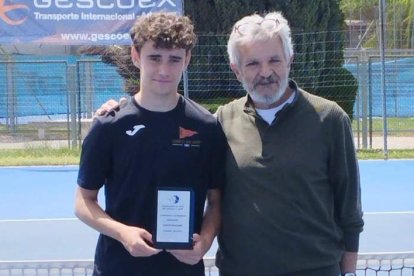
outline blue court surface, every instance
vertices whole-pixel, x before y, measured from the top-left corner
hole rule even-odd
[[[0,261],[19,260],[50,260],[93,259],[97,233],[76,219],[73,213],[74,195],[78,166],[60,166],[58,167],[4,167],[0,169]],[[414,160],[377,160],[373,161],[360,161],[362,196],[365,224],[365,229],[361,237],[360,248],[360,253],[383,252],[401,252],[414,251]],[[215,243],[206,256],[213,256],[217,247]]]

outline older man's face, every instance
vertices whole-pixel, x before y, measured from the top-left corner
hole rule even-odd
[[[282,43],[279,38],[274,38],[266,41],[258,41],[245,44],[239,48],[240,58],[240,64],[237,66],[232,64],[232,68],[238,79],[249,94],[254,102],[256,107],[261,108],[269,108],[279,100],[284,94],[288,86],[288,78],[290,70],[291,61],[286,59],[283,49]]]

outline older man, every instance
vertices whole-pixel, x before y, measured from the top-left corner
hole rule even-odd
[[[219,108],[217,115],[225,133],[229,146],[226,158],[226,183],[223,196],[222,215],[222,227],[218,237],[219,249],[216,262],[222,276],[237,275],[288,275],[319,276],[344,274],[352,276],[356,269],[359,235],[363,226],[360,198],[359,175],[350,122],[346,113],[335,103],[310,94],[299,88],[294,81],[288,79],[293,59],[293,49],[288,21],[279,12],[272,12],[263,17],[256,14],[242,18],[234,26],[228,42],[228,51],[231,68],[247,92],[246,96]]]

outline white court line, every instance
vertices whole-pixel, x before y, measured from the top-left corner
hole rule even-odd
[[[17,222],[40,222],[67,221],[75,221],[80,220],[77,218],[45,218],[41,219],[16,219],[0,220],[0,223]],[[414,215],[414,211],[389,211],[391,212],[385,211],[387,212],[364,212],[364,215],[394,215],[403,214]]]
[[[410,158],[400,158],[402,159],[398,158],[394,158],[389,159],[368,159],[358,160],[358,162],[374,162],[381,161],[390,162],[405,161],[409,161],[409,163],[414,162],[414,160]]]
[[[0,168],[9,169],[34,169],[38,168],[42,170],[46,168],[77,168],[80,166],[78,165],[27,165],[25,166],[3,166]]]
[[[388,215],[403,214],[407,214],[412,215],[410,214],[414,215],[414,211],[389,211],[391,212],[385,211],[387,212],[364,212],[364,215]]]
[[[17,222],[47,222],[52,221],[75,221],[79,219],[75,218],[47,218],[45,219],[14,219],[4,220],[0,220],[0,223]]]

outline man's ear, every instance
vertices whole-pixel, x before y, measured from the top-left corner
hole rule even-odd
[[[292,69],[292,65],[294,58],[294,56],[292,55],[289,60],[288,67],[290,71]]]
[[[136,48],[133,46],[131,46],[131,58],[134,65],[135,66],[140,69],[140,55]]]
[[[231,63],[230,65],[231,69],[234,73],[239,81],[242,82],[241,73],[239,68],[237,64]]]

